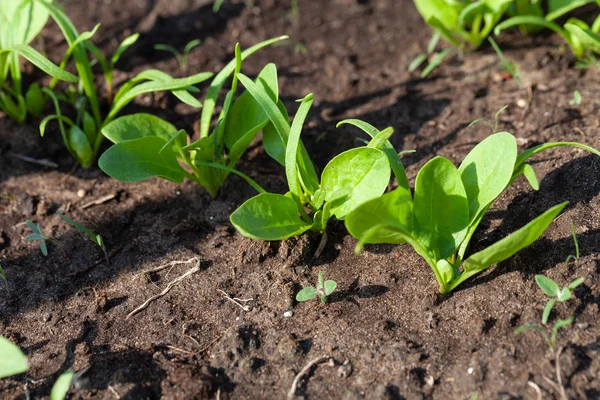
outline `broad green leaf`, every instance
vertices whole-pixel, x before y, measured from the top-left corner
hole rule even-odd
[[[273,123],[269,121],[266,126],[263,127],[263,145],[267,154],[281,165],[285,167],[285,152],[287,140],[283,140],[278,133]],[[280,99],[276,105],[286,121],[289,121],[289,116],[284,104]]]
[[[397,180],[399,186],[409,190],[409,185],[407,177],[399,155],[389,140],[385,142],[382,150],[384,151],[389,160],[393,172]],[[339,122],[336,127],[346,124],[352,125],[360,129],[373,138],[380,134],[379,130],[370,124],[364,121],[356,119],[349,119]]]
[[[195,142],[193,148],[195,150],[190,153],[192,163],[197,166],[197,181],[214,197],[216,196],[228,172],[221,170],[215,170],[215,168],[204,164],[205,163],[221,162],[221,160],[216,159],[213,136],[212,136],[202,138]]]
[[[278,194],[264,193],[256,196],[248,200],[232,213],[230,217],[231,222],[239,232],[248,237],[261,240],[282,240],[290,237],[299,235],[311,228],[311,225],[302,220],[299,216],[299,212],[295,201],[288,197]]]
[[[167,142],[172,138],[173,134],[177,132],[177,128],[170,123],[154,115],[142,113],[137,113],[120,117],[109,123],[102,128],[102,134],[113,143],[119,143],[130,140],[138,139],[144,137],[158,137]],[[179,147],[186,146],[187,139],[184,135],[179,135],[176,140]]]
[[[461,179],[460,173],[450,161],[442,157],[435,157],[422,167],[417,176],[415,184],[414,205],[414,230],[415,234],[436,260],[447,258],[460,244],[466,235],[469,222],[469,207],[466,192]]]
[[[296,295],[296,301],[301,302],[310,300],[314,299],[317,295],[317,291],[318,290],[313,287],[307,287],[303,289]]]
[[[481,271],[510,257],[522,249],[533,243],[546,229],[549,225],[568,203],[564,202],[551,208],[530,222],[520,229],[483,250],[470,256],[463,264],[464,271],[460,278],[453,283],[451,290],[457,286],[463,281],[469,277]]]
[[[570,37],[568,32],[559,25],[555,23],[538,16],[528,15],[523,16],[518,16],[512,17],[496,25],[494,29],[494,34],[499,35],[501,31],[515,26],[527,25],[538,26],[552,30],[560,35],[568,42],[570,42]]]
[[[474,221],[482,210],[488,207],[504,190],[510,183],[518,151],[514,136],[506,132],[501,132],[490,136],[475,146],[471,152],[467,155],[458,169],[469,203],[470,224]]]
[[[49,15],[46,9],[35,1],[25,0],[0,0],[0,48],[11,46],[15,44],[28,44],[39,34],[47,22]],[[48,2],[51,0],[37,0]]]
[[[585,5],[593,3],[596,0],[548,0],[548,12],[545,17],[546,20],[551,21],[557,19],[566,14],[570,12]]]
[[[204,102],[204,106],[202,110],[200,122],[200,137],[207,137],[209,133],[212,115],[214,110],[219,93],[228,78],[234,71],[236,67],[236,59],[233,59],[217,74],[211,83],[208,93]],[[257,51],[276,42],[287,39],[287,35],[279,37],[261,42],[241,52],[241,57],[242,61]]]
[[[98,164],[103,171],[113,178],[125,182],[136,182],[155,177],[159,177],[176,182],[183,182],[184,177],[188,175],[179,164],[175,153],[169,150],[161,152],[159,151],[165,146],[166,141],[158,137],[150,136],[118,143],[109,148],[99,159]]]
[[[95,155],[92,146],[92,145],[84,131],[76,125],[72,125],[67,134],[70,148],[74,156],[84,168],[90,168],[94,160]]]
[[[375,148],[363,147],[349,150],[342,153],[333,158],[324,169],[321,178],[321,189],[325,191],[325,201],[333,201],[333,195],[342,188],[350,188],[349,199],[345,202],[330,212],[339,220],[343,220],[347,214],[361,204],[382,195],[389,184],[391,171],[388,159],[384,152]]]
[[[548,278],[543,275],[536,275],[535,278],[536,282],[545,294],[551,297],[557,297],[560,292],[560,288],[558,284],[552,280]]]
[[[289,132],[288,142],[286,147],[285,164],[286,176],[291,195],[300,207],[304,206],[302,201],[303,193],[300,185],[299,174],[301,174],[298,164],[301,164],[301,160],[299,160],[300,139],[302,129],[306,118],[313,102],[313,95],[309,94],[302,100]],[[311,194],[315,192],[313,190]]]
[[[52,387],[50,396],[50,400],[63,400],[65,397],[71,385],[74,375],[74,370],[68,370],[60,375]]]
[[[335,281],[331,280],[328,280],[324,282],[324,291],[326,296],[328,296],[336,290],[337,284]]]
[[[29,367],[26,356],[22,352],[19,347],[3,336],[0,336],[0,353],[2,361],[0,364],[0,378],[16,375],[27,371]]]
[[[252,131],[259,132],[269,120],[269,118],[260,105],[249,92],[244,92],[239,98],[234,101],[226,116],[225,127],[223,133],[225,143],[230,150],[246,133]],[[265,91],[274,102],[278,103],[278,91],[277,72],[275,64],[267,64],[260,73],[254,82]]]
[[[367,243],[377,244],[375,243],[402,244],[406,242],[405,238],[406,232],[410,233],[412,230],[412,222],[413,218],[412,211],[413,204],[411,194],[401,187],[362,204],[348,214],[345,220],[345,224],[348,231],[352,236]],[[394,230],[380,229],[367,239],[364,238],[365,233],[375,226],[387,223],[403,226],[405,232],[399,234]]]
[[[600,54],[600,36],[588,28],[582,27],[575,23],[574,19],[570,19],[563,27],[570,33],[572,38],[576,38],[578,42],[582,45],[584,50],[588,50],[598,54]],[[574,54],[579,58],[583,55]]]
[[[45,100],[41,90],[37,83],[33,83],[29,88],[26,93],[25,100],[26,106],[28,113],[37,118],[40,117],[44,109],[45,104]]]

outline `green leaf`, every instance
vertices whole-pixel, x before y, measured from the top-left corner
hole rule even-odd
[[[443,282],[443,287],[448,286],[452,282],[455,277],[459,275],[460,271],[457,270],[451,263],[444,259],[437,260],[436,267],[438,272]]]
[[[201,114],[200,125],[200,138],[208,137],[210,128],[212,115],[215,107],[218,96],[225,82],[234,71],[236,67],[236,59],[233,59],[216,75],[211,84],[208,93],[204,102],[204,106]],[[281,36],[276,38],[261,42],[243,51],[241,54],[242,61],[257,51],[276,42],[287,39],[289,36]]]
[[[464,271],[458,279],[454,281],[450,289],[452,290],[469,277],[481,271],[510,257],[522,249],[533,243],[545,230],[554,219],[562,210],[567,205],[567,201],[551,208],[514,233],[479,252],[472,255],[464,262],[463,267]]]
[[[301,164],[301,160],[299,161],[300,138],[303,125],[313,102],[313,95],[309,94],[304,99],[300,100],[301,104],[297,112],[290,130],[286,148],[285,163],[286,176],[291,195],[297,203],[300,208],[303,204],[302,198],[304,194],[300,185],[299,174],[301,174],[298,164]],[[314,193],[315,189],[309,193]]]
[[[25,100],[27,111],[33,116],[37,118],[40,117],[44,109],[45,104],[45,100],[41,90],[37,83],[33,83],[29,88],[26,93]]]
[[[528,159],[534,155],[539,153],[545,150],[556,147],[574,147],[583,149],[588,151],[600,157],[600,152],[597,150],[587,145],[575,142],[550,142],[533,147],[522,152],[517,158],[515,165],[515,171]],[[514,180],[517,176],[513,175]]]
[[[542,323],[545,324],[547,323],[548,319],[553,308],[556,302],[556,298],[551,298],[547,303],[544,309],[542,316]]]
[[[41,251],[44,256],[48,256],[48,251],[47,246],[45,240],[42,240],[39,245],[40,245],[40,247]]]
[[[218,163],[210,162],[203,162],[195,159],[194,163],[198,166],[205,166],[223,170],[237,175],[243,179],[259,193],[267,193],[264,189],[248,176],[241,172],[232,168]]]
[[[2,361],[0,364],[0,378],[3,378],[19,374],[27,371],[29,367],[26,356],[22,352],[19,347],[3,336],[0,336],[0,353],[2,356]]]
[[[534,190],[539,190],[539,182],[536,175],[535,171],[531,165],[529,164],[523,164],[523,173],[527,180]]]
[[[83,233],[87,234],[93,242],[101,246],[102,242],[98,240],[98,236],[90,230],[84,226],[78,223],[59,212],[56,213],[65,221],[76,228],[78,230]]]
[[[529,330],[532,330],[542,335],[547,342],[549,342],[549,339],[548,334],[542,327],[535,325],[523,325],[516,328],[514,332],[515,334],[519,334]]]
[[[324,282],[324,291],[326,296],[328,296],[332,293],[333,293],[337,286],[337,284],[335,281],[331,280],[328,280]]]
[[[591,30],[587,28],[583,27],[578,24],[574,23],[574,19],[570,19],[563,27],[570,33],[572,38],[576,38],[579,43],[580,43],[584,50],[588,50],[600,54],[600,36]],[[581,58],[584,54],[577,54],[575,50],[574,53],[577,58]]]
[[[427,56],[428,55],[420,53],[422,54],[419,54],[413,59],[409,65],[408,70],[409,72],[413,72],[421,65],[427,60]]]
[[[300,302],[307,301],[314,299],[317,295],[317,290],[313,287],[307,287],[303,289],[296,295],[296,301]]]
[[[74,376],[74,370],[68,370],[60,375],[51,389],[50,400],[63,400],[65,397],[69,389]]]
[[[469,207],[466,194],[459,171],[450,161],[442,157],[435,157],[422,167],[417,176],[415,184],[414,205],[414,232],[421,242],[432,254],[435,260],[447,258],[460,244],[466,235],[469,222]]]
[[[158,137],[152,136],[148,136],[115,144],[106,151],[99,159],[98,164],[103,171],[113,178],[125,182],[136,182],[155,177],[161,177],[168,180],[181,183],[186,175],[186,173],[178,163],[176,154],[170,150],[160,152],[166,143],[166,141]]]
[[[78,78],[74,75],[68,72],[63,70],[54,64],[30,46],[22,44],[20,45],[16,45],[8,49],[0,50],[0,54],[3,52],[15,51],[21,55],[47,74],[58,79],[69,82],[74,83],[78,82]]]
[[[289,197],[277,194],[263,193],[248,200],[232,213],[230,217],[231,222],[239,232],[248,237],[261,240],[282,240],[290,237],[299,235],[311,228],[311,225],[302,220],[299,216],[299,212],[295,201]]]
[[[554,325],[553,330],[556,331],[561,328],[569,325],[573,322],[574,318],[574,316],[572,316],[568,318],[563,320],[558,320]]]
[[[269,121],[263,128],[263,145],[267,154],[281,165],[285,167],[285,153],[287,138],[285,141],[279,136],[278,132],[273,123]],[[278,100],[277,106],[285,121],[289,121],[289,116],[284,104],[281,100]]]
[[[515,137],[508,132],[501,132],[490,136],[478,144],[473,149],[465,158],[458,169],[469,203],[469,223],[473,223],[482,210],[486,209],[504,190],[510,183],[518,152]]]
[[[326,192],[325,201],[333,201],[333,195],[342,188],[349,188],[349,199],[338,207],[332,208],[331,212],[338,220],[343,220],[347,214],[361,204],[382,195],[389,184],[391,171],[388,159],[384,152],[375,148],[363,147],[346,151],[333,158],[324,169],[321,178],[321,188]]]
[[[572,298],[572,294],[569,288],[568,287],[564,287],[563,289],[559,291],[557,298],[557,301],[562,302],[564,302]]]
[[[582,277],[576,279],[568,285],[568,287],[570,290],[574,290],[575,288],[579,286],[583,283],[585,279]]]
[[[558,284],[549,278],[548,278],[543,275],[536,275],[535,278],[537,284],[543,292],[547,295],[551,297],[557,297],[560,292],[560,288]]]
[[[320,290],[324,288],[324,284],[325,280],[324,279],[323,272],[321,271],[319,271],[318,276],[317,290]]]
[[[167,142],[171,139],[173,134],[177,132],[177,128],[170,123],[154,115],[141,113],[123,116],[118,118],[106,125],[102,129],[102,134],[107,138],[114,143],[119,143],[145,137],[158,137]],[[180,135],[176,138],[179,149],[187,144],[187,137]]]
[[[548,21],[552,21],[559,18],[564,15],[576,9],[588,4],[594,3],[595,0],[550,0],[548,3],[548,12],[544,18]]]
[[[269,118],[260,105],[249,92],[244,92],[238,99],[234,101],[226,116],[225,127],[223,133],[225,143],[230,150],[245,134],[251,131],[257,133],[269,122]],[[277,72],[275,64],[267,64],[259,74],[255,82],[260,87],[264,90],[276,104],[278,101],[278,91]]]
[[[354,237],[367,243],[377,243],[402,244],[406,242],[405,238],[406,234],[412,232],[412,210],[413,206],[411,194],[402,187],[398,188],[377,198],[364,203],[348,214],[345,220],[346,227],[349,233]],[[403,233],[399,234],[394,230],[381,229],[377,231],[367,239],[364,236],[372,227],[389,223],[405,227]]]
[[[69,145],[73,155],[84,168],[90,168],[94,161],[94,152],[91,144],[85,132],[76,125],[72,125],[67,134]]]
[[[123,40],[113,54],[111,58],[111,67],[115,67],[114,66],[118,61],[123,53],[132,45],[136,42],[139,37],[139,33],[134,33]]]

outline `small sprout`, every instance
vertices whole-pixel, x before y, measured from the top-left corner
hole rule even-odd
[[[515,334],[519,334],[526,331],[531,330],[538,332],[544,339],[553,353],[555,351],[558,330],[561,328],[571,324],[573,321],[574,317],[572,316],[564,320],[559,320],[553,325],[549,335],[548,331],[541,326],[537,325],[523,325],[519,327],[515,330]]]
[[[155,50],[166,51],[172,53],[176,58],[182,70],[187,70],[187,67],[189,55],[192,49],[200,45],[201,41],[200,39],[196,39],[191,41],[186,44],[182,53],[176,48],[172,46],[165,44],[156,44],[154,47]]]
[[[508,60],[504,55],[502,51],[495,41],[491,37],[487,37],[490,43],[497,54],[502,64],[503,70],[511,76],[517,83],[520,87],[524,87],[520,78],[519,66],[516,62]]]
[[[318,277],[318,281],[316,289],[312,286],[304,288],[297,294],[296,299],[299,302],[308,301],[313,299],[319,296],[322,304],[325,304],[327,301],[327,297],[336,289],[337,285],[336,281],[330,280],[325,281],[323,275],[322,271],[319,271]]]
[[[569,255],[565,261],[565,263],[569,263],[571,259],[575,260],[579,260],[580,254],[579,245],[574,225],[572,223],[571,227],[572,235],[575,247],[575,255]]]
[[[427,61],[427,65],[420,74],[421,78],[425,78],[436,68],[442,63],[446,56],[447,56],[455,50],[453,48],[445,49],[439,52],[435,52],[436,47],[440,37],[440,33],[436,31],[430,40],[427,47],[427,53],[421,53],[416,56],[409,65],[408,70],[409,72],[413,72]]]
[[[101,236],[96,234],[84,226],[72,220],[59,212],[56,212],[61,218],[81,232],[85,234],[89,237],[91,241],[98,245],[103,251],[106,258],[107,263],[109,263],[109,259],[107,251],[103,240]]]
[[[40,241],[40,248],[44,256],[48,256],[48,252],[46,242],[52,240],[51,238],[43,233],[39,224],[35,224],[31,221],[27,219],[26,223],[29,228],[34,232],[25,238],[26,241]]]
[[[582,97],[580,92],[578,91],[580,90],[575,90],[573,94],[573,99],[569,101],[569,104],[572,105],[580,105],[582,101]]]
[[[7,280],[6,273],[0,263],[0,279],[2,279],[6,286],[8,292],[9,290],[8,282]]]
[[[551,279],[546,277],[543,275],[536,275],[535,279],[537,284],[545,294],[549,296],[550,298],[544,310],[542,317],[542,323],[546,324],[552,309],[556,302],[557,301],[563,303],[570,299],[572,296],[572,290],[573,290],[584,282],[584,278],[577,278],[567,286],[560,289],[559,285]]]

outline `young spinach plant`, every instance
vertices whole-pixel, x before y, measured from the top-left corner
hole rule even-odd
[[[334,157],[324,169],[319,180],[314,167],[300,139],[302,127],[313,102],[313,95],[309,94],[302,101],[290,128],[286,113],[261,89],[246,77],[240,75],[240,81],[253,96],[259,101],[271,120],[273,128],[263,130],[263,143],[268,154],[284,166],[289,190],[285,195],[269,193],[261,189],[259,194],[245,202],[231,214],[230,220],[239,232],[248,237],[261,240],[282,240],[310,230],[317,233],[325,233],[328,220],[332,217],[342,220],[357,206],[384,193],[390,181],[390,164],[404,173],[399,157],[387,139],[393,134],[393,128],[388,128],[380,132],[375,128],[369,125],[368,133],[374,138],[366,146],[348,150]],[[351,120],[345,122],[367,125],[361,121]]]
[[[580,251],[579,244],[576,233],[574,224],[571,224],[571,231],[574,244],[575,248],[575,255],[569,254],[564,262],[567,264],[572,260],[579,260],[580,256]]]
[[[56,83],[51,81],[50,88],[43,90],[54,102],[55,113],[45,118],[40,124],[40,134],[44,135],[48,122],[56,120],[66,147],[75,159],[84,167],[90,167],[96,159],[104,138],[101,132],[102,128],[115,119],[123,108],[141,94],[162,91],[169,91],[186,104],[199,108],[201,104],[191,95],[198,90],[193,86],[211,77],[212,73],[201,73],[183,78],[173,78],[167,74],[158,70],[146,70],[124,83],[113,97],[113,73],[115,65],[125,50],[135,43],[139,35],[134,34],[126,38],[119,46],[113,55],[108,60],[90,40],[99,27],[98,25],[90,32],[79,33],[66,14],[56,5],[39,0],[36,0],[46,8],[63,33],[69,47],[59,67],[64,68],[69,60],[73,58],[80,81],[78,89],[73,89],[66,95],[56,95],[51,91]],[[92,59],[96,60],[103,70],[106,87],[106,99],[110,106],[107,115],[103,114],[100,106],[101,100],[91,67]],[[75,121],[63,114],[59,101],[66,103],[74,110],[76,116]]]
[[[550,298],[545,307],[542,317],[542,323],[546,324],[553,308],[556,302],[564,303],[572,297],[572,291],[584,282],[584,278],[577,278],[567,286],[566,286],[561,289],[557,283],[549,278],[548,278],[543,275],[536,275],[535,278],[537,284],[544,293]]]
[[[45,234],[44,234],[39,224],[35,224],[31,221],[27,219],[26,223],[29,228],[34,232],[25,238],[26,241],[40,241],[40,247],[41,251],[44,256],[48,256],[48,251],[46,242],[53,240]]]
[[[89,237],[91,241],[100,247],[104,254],[108,265],[109,261],[109,257],[103,240],[101,236],[96,234],[84,226],[74,221],[63,214],[59,212],[56,213],[65,221],[74,227],[81,232],[85,234]]]
[[[535,190],[539,187],[533,168],[525,162],[532,156],[546,149],[559,146],[572,146],[582,148],[600,156],[600,152],[588,146],[573,142],[561,142],[542,144],[518,154],[515,136],[507,132],[501,132],[492,135],[477,145],[465,158],[458,169],[445,157],[435,157],[423,166],[417,175],[413,197],[407,185],[401,185],[392,192],[365,203],[349,214],[346,220],[346,228],[358,241],[357,252],[367,243],[410,244],[426,261],[432,269],[442,293],[449,293],[467,279],[504,260],[533,243],[568,203],[561,203],[551,208],[509,236],[474,254],[465,257],[472,236],[492,204],[516,178],[523,173]]]
[[[157,50],[170,52],[177,60],[179,65],[182,70],[186,71],[188,62],[189,54],[193,48],[197,47],[201,43],[201,39],[196,39],[187,43],[183,49],[183,53],[176,48],[172,46],[165,44],[158,44],[154,45],[154,49]]]
[[[435,31],[427,47],[427,53],[418,54],[409,65],[408,69],[409,73],[414,71],[427,61],[427,64],[421,73],[421,78],[425,78],[436,68],[442,63],[446,56],[452,53],[455,49],[445,49],[439,52],[435,52],[438,41],[441,35],[438,31]]]
[[[72,82],[77,82],[77,77],[59,68],[41,54],[28,45],[40,32],[47,22],[49,15],[43,6],[34,1],[28,0],[0,0],[0,110],[4,111],[9,117],[20,123],[24,122],[28,114],[38,118],[41,114],[45,104],[45,97],[37,83],[32,83],[24,94],[20,61],[18,56],[23,56],[39,68],[55,78]]]
[[[319,271],[318,278],[318,282],[316,288],[311,286],[304,288],[299,292],[297,293],[296,300],[300,302],[312,300],[318,296],[322,304],[325,304],[327,301],[327,297],[332,293],[333,293],[337,286],[336,282],[332,280],[325,281],[322,271]]]
[[[200,123],[200,138],[192,143],[188,143],[188,136],[184,130],[178,130],[171,124],[155,116],[147,114],[137,114],[121,117],[106,125],[102,130],[104,136],[114,143],[99,159],[99,167],[112,178],[127,182],[135,182],[154,177],[160,177],[176,182],[182,182],[186,177],[204,187],[213,197],[217,195],[222,184],[227,177],[232,172],[251,182],[249,178],[233,168],[256,136],[268,123],[268,118],[253,98],[246,91],[235,99],[242,61],[255,52],[286,37],[280,37],[257,44],[242,52],[237,44],[235,53],[236,57],[217,74],[212,82],[205,100]],[[257,77],[256,84],[266,89],[274,101],[279,101],[277,71],[274,64],[267,64]],[[233,73],[232,84],[224,100],[222,110],[216,122],[213,132],[209,133],[214,109],[221,89]],[[181,164],[188,167],[184,169]]]

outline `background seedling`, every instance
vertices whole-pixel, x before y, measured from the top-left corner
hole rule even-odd
[[[91,241],[98,245],[102,250],[105,256],[107,263],[109,263],[109,259],[107,251],[103,240],[101,236],[96,234],[84,226],[72,220],[59,212],[56,213],[65,221],[76,228],[76,229],[85,234],[89,237]]]
[[[316,288],[311,286],[304,288],[297,294],[296,299],[299,302],[308,301],[313,299],[319,296],[321,303],[324,304],[327,302],[327,297],[336,289],[337,285],[336,281],[330,280],[325,281],[323,275],[322,271],[319,271],[318,278],[318,282]]]
[[[28,371],[29,365],[26,357],[20,349],[20,348],[4,337],[0,335],[0,359],[3,361],[0,364],[0,378],[4,378],[23,373]],[[65,398],[75,375],[72,370],[68,370],[60,375],[51,389],[50,400],[61,400]]]
[[[522,82],[520,78],[519,66],[516,62],[508,60],[504,55],[502,51],[495,41],[490,37],[488,37],[488,40],[497,54],[502,64],[503,70],[515,79],[519,86],[519,87],[523,87]]]
[[[517,231],[487,248],[465,258],[472,236],[494,201],[523,173],[535,190],[539,186],[534,170],[526,161],[532,156],[546,149],[559,146],[573,146],[585,149],[600,156],[600,152],[583,144],[571,142],[546,143],[529,149],[518,155],[516,139],[509,132],[501,132],[492,135],[480,143],[467,155],[458,169],[448,160],[442,157],[436,157],[428,162],[418,173],[413,196],[406,182],[393,191],[359,206],[346,217],[346,226],[351,234],[358,239],[357,252],[367,243],[410,244],[427,262],[434,272],[442,294],[453,290],[468,278],[510,257],[536,240],[568,203],[562,203],[551,208]]]
[[[242,52],[238,44],[235,51],[236,57],[214,77],[205,100],[200,123],[200,138],[192,143],[188,143],[188,138],[185,131],[177,129],[170,123],[150,114],[137,114],[120,117],[102,128],[103,135],[116,144],[105,152],[99,160],[99,165],[102,170],[115,179],[127,182],[135,182],[154,177],[160,177],[176,182],[181,182],[187,177],[204,187],[213,197],[217,195],[222,184],[230,173],[235,173],[248,181],[251,185],[255,185],[251,179],[233,168],[256,136],[270,121],[258,103],[246,91],[235,99],[242,62],[247,57],[262,48],[288,38],[284,36],[260,43]],[[256,84],[267,87],[273,100],[279,102],[279,94],[276,68],[274,64],[267,64],[256,79]],[[222,109],[214,126],[214,131],[210,132],[211,122],[220,91],[231,75],[233,75],[231,87],[224,100]],[[181,164],[187,165],[187,169],[182,168]]]
[[[427,47],[427,54],[422,53],[417,55],[409,65],[408,70],[412,73],[424,63],[428,61],[427,65],[420,74],[421,78],[425,78],[436,68],[442,63],[446,56],[450,54],[455,49],[446,49],[439,52],[435,52],[436,47],[440,37],[441,36],[439,32],[434,32]]]
[[[154,49],[157,50],[165,51],[169,52],[175,56],[178,62],[181,69],[185,71],[187,70],[187,66],[188,62],[189,54],[193,48],[201,44],[201,39],[196,39],[187,43],[183,49],[183,53],[179,52],[179,50],[172,46],[165,44],[158,44],[154,46]]]
[[[10,291],[8,284],[7,277],[6,278],[6,273],[1,264],[0,265],[0,278],[4,281],[7,291]]]
[[[570,105],[580,105],[582,101],[582,97],[580,92],[577,90],[575,90],[573,94],[573,97],[569,102]]]
[[[571,224],[571,230],[575,248],[575,255],[570,255],[566,258],[565,263],[569,263],[572,260],[579,260],[580,254],[579,244],[576,233],[574,224]]]
[[[566,286],[561,289],[557,283],[543,275],[536,275],[535,279],[537,284],[544,293],[550,297],[549,301],[547,303],[542,316],[542,323],[546,325],[552,309],[557,301],[563,303],[569,300],[572,296],[572,290],[573,290],[584,282],[584,278],[577,278],[567,286]]]
[[[46,242],[52,240],[51,238],[43,233],[39,224],[34,224],[32,221],[28,220],[26,222],[27,226],[35,233],[29,235],[24,239],[27,241],[40,241],[39,245],[43,255],[48,257],[48,251]]]

